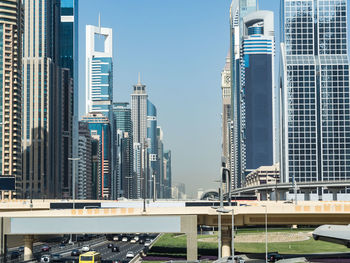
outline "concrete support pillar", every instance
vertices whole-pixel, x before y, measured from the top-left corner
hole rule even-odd
[[[33,242],[34,240],[33,235],[26,235],[24,238],[24,261],[29,260],[33,258]]]
[[[222,229],[222,257],[227,257],[231,255],[231,231],[229,227],[223,226]]]
[[[333,199],[332,197],[333,201],[337,201],[337,196],[338,192],[339,192],[343,189],[345,188],[335,187],[328,187],[329,192],[331,192],[333,197]]]
[[[198,254],[197,233],[197,216],[182,216],[181,219],[181,227],[182,233],[186,233],[187,237],[187,261],[197,261],[198,259]]]
[[[187,261],[197,261],[198,259],[198,253],[197,236],[197,232],[190,232],[192,233],[187,233]]]

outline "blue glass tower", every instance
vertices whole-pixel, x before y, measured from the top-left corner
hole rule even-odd
[[[160,196],[160,175],[158,162],[158,158],[157,135],[157,111],[155,105],[148,100],[147,101],[147,129],[148,147],[148,151],[150,160],[151,170],[151,175],[153,175],[153,180],[150,175],[148,190],[149,198],[153,197],[154,193],[153,191],[154,189],[153,184],[155,183],[158,197]],[[154,180],[156,182],[151,182]]]
[[[273,13],[269,11],[257,11],[251,13],[243,18],[242,60],[241,67],[241,103],[240,107],[241,119],[241,132],[242,136],[241,140],[242,166],[245,175],[250,171],[256,169],[261,166],[273,165],[274,143],[274,123],[273,119],[274,76],[274,38]]]

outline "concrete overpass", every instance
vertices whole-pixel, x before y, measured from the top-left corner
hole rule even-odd
[[[184,206],[184,202],[158,202],[147,208],[145,213],[139,205],[143,202],[104,202],[104,208],[94,209],[65,209],[49,210],[49,201],[42,201],[36,200],[31,205],[32,210],[28,212],[27,202],[20,201],[9,203],[0,203],[0,208],[8,212],[2,212],[0,217],[1,221],[1,252],[3,253],[6,246],[6,237],[10,235],[24,235],[26,259],[31,257],[32,246],[35,235],[60,234],[78,233],[76,234],[91,233],[101,234],[110,233],[185,233],[187,237],[187,260],[197,260],[197,225],[218,226],[218,214],[215,209],[207,206],[188,207]],[[309,225],[340,224],[345,225],[350,223],[350,202],[299,202],[298,205],[281,202],[250,202],[239,202],[237,206],[224,208],[228,210],[234,208],[235,226],[256,226],[265,224],[265,214],[267,214],[267,225]],[[222,214],[222,221],[222,247],[223,255],[229,255],[231,240],[231,214]]]
[[[247,194],[254,195],[259,192],[263,197],[264,201],[268,199],[268,194],[275,192],[277,193],[278,199],[283,200],[285,199],[285,195],[290,189],[294,189],[294,183],[280,183],[276,184],[269,184],[257,185],[246,187],[239,188],[232,191],[232,195],[238,195]],[[345,180],[341,181],[324,181],[302,182],[297,182],[297,186],[298,190],[305,195],[305,200],[310,200],[310,195],[311,191],[316,190],[319,188],[328,189],[329,192],[332,193],[333,201],[337,201],[337,194],[342,190],[350,186],[350,180]]]

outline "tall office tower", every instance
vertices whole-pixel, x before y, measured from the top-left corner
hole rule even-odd
[[[261,166],[273,165],[274,143],[274,100],[274,29],[273,12],[267,11],[255,11],[243,17],[242,39],[241,88],[241,108],[240,112],[241,116],[241,131],[242,137],[241,141],[242,145],[242,167],[245,175]]]
[[[143,178],[142,177],[142,161],[143,157],[142,152],[142,145],[139,143],[133,143],[133,178],[136,178],[133,183],[133,197],[134,199],[143,198],[142,193],[141,191]]]
[[[62,194],[62,183],[61,179],[62,159],[61,145],[62,141],[62,130],[61,123],[62,119],[61,108],[62,102],[60,70],[59,66],[59,47],[60,3],[56,0],[44,0],[40,1],[28,0],[24,2],[25,18],[23,49],[23,106],[22,138],[23,152],[22,172],[23,186],[23,197],[39,198],[43,197],[50,198],[59,198]]]
[[[0,106],[0,117],[0,175],[9,176],[15,176],[16,180],[16,195],[21,196],[22,185],[21,184],[22,166],[21,149],[21,108],[22,60],[22,43],[23,21],[23,11],[21,1],[17,0],[3,1],[0,1],[0,93],[1,97]]]
[[[147,132],[148,144],[149,146],[147,150],[149,154],[150,166],[150,176],[148,179],[148,198],[156,197],[160,197],[160,183],[159,162],[159,158],[163,158],[160,156],[158,156],[157,133],[157,111],[155,105],[148,100],[147,101]],[[154,193],[154,189],[156,189],[156,193]]]
[[[95,112],[101,112],[112,121],[113,117],[112,109],[113,93],[113,66],[112,55],[113,57],[112,49],[113,45],[112,34],[112,29],[98,26],[87,25],[86,28],[86,97],[86,113]],[[103,40],[103,48],[98,46],[98,41]]]
[[[225,160],[226,168],[230,169],[230,136],[231,114],[231,85],[230,76],[231,78],[230,69],[230,54],[227,55],[226,60],[225,66],[221,74],[222,101],[223,105],[222,112],[222,156]]]
[[[120,183],[121,196],[130,199],[134,197],[134,181],[137,179],[134,179],[133,166],[133,131],[131,117],[131,110],[128,103],[118,102],[113,104],[114,119],[116,123],[115,127],[117,131],[123,131],[120,140],[120,152],[118,152],[118,165],[119,169],[118,172],[118,176]]]
[[[99,170],[98,174],[99,176],[97,181],[98,185],[98,198],[106,199],[110,199],[111,195],[111,178],[112,148],[112,138],[110,121],[106,116],[101,113],[91,113],[83,117],[82,121],[88,123],[91,137],[98,142],[98,149],[93,150],[93,156],[98,151]]]
[[[65,78],[67,81],[63,82],[62,89],[62,105],[63,115],[62,122],[63,134],[62,151],[63,165],[62,169],[63,191],[63,195],[69,197],[72,195],[71,188],[73,163],[67,158],[78,157],[79,126],[78,121],[78,56],[78,0],[60,0],[61,7],[60,12],[61,19],[59,36],[60,50],[60,66],[66,76]],[[78,172],[78,168],[76,164],[75,169],[76,175]]]
[[[134,168],[138,168],[134,171],[137,175],[137,181],[136,185],[137,189],[134,190],[138,193],[138,197],[143,197],[143,191],[141,188],[146,191],[146,187],[143,186],[148,184],[140,182],[144,180],[147,181],[147,177],[145,171],[149,170],[148,169],[148,162],[145,161],[147,153],[146,149],[148,148],[147,137],[147,104],[148,96],[146,92],[146,86],[141,83],[139,75],[137,84],[133,86],[133,92],[131,95],[131,112],[133,127],[133,133],[134,155],[134,162],[138,161],[140,165],[134,163]],[[136,156],[137,153],[140,156]]]
[[[332,1],[316,0],[282,0],[281,5],[281,38],[281,104],[282,108],[281,125],[281,140],[282,144],[281,173],[283,182],[350,180],[350,139],[349,64],[347,50],[347,0]],[[318,189],[318,194],[322,195],[322,189]]]
[[[77,199],[92,199],[92,140],[89,128],[89,124],[85,122],[79,122],[79,132],[78,151],[78,155],[79,159],[78,164],[78,172],[76,188],[77,188]]]
[[[99,184],[101,176],[101,158],[100,160],[101,153],[101,149],[99,139],[94,139],[98,137],[96,135],[95,138],[92,137],[91,141],[91,145],[92,165],[92,171],[91,190],[91,194],[92,198],[90,199],[96,200],[100,198],[99,193]]]
[[[164,198],[164,168],[163,164],[164,152],[163,135],[163,131],[161,127],[162,126],[157,126],[157,145],[158,149],[157,150],[158,154],[157,163],[157,169],[159,173],[159,193],[158,198]]]
[[[163,167],[165,181],[164,184],[164,198],[168,198],[168,199],[172,198],[172,182],[171,163],[171,152],[172,151],[168,150],[164,152],[164,169]]]

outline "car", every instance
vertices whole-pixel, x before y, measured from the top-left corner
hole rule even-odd
[[[137,235],[133,238],[137,241],[139,241],[140,237]]]
[[[149,246],[151,245],[151,241],[150,240],[146,240],[144,244],[144,246],[148,247]]]
[[[51,262],[51,255],[47,254],[43,255],[42,255],[40,259],[40,262]]]
[[[67,245],[65,243],[61,243],[59,246],[60,249],[62,249]]]
[[[279,260],[283,259],[282,255],[281,255],[277,252],[271,252],[267,254],[268,263],[269,262],[275,262]]]
[[[245,261],[242,257],[238,256],[234,256],[234,263],[245,263]],[[232,256],[229,256],[227,260],[227,262],[232,262]]]
[[[135,243],[138,242],[134,239],[131,239],[130,242],[131,243]]]
[[[128,251],[126,255],[126,258],[134,258],[135,256],[134,252],[132,251]]]
[[[20,257],[20,252],[18,251],[12,251],[10,257],[12,259],[16,259]]]
[[[123,237],[122,240],[124,242],[128,242],[128,237]]]
[[[120,252],[119,248],[116,246],[115,246],[110,250],[113,252]]]
[[[24,252],[24,246],[20,246],[18,249],[18,250],[20,253]]]
[[[86,246],[83,246],[81,250],[83,251],[81,252],[86,252],[90,251],[90,246],[88,245],[84,245]]]
[[[79,256],[80,255],[80,251],[77,249],[73,249],[71,252],[71,256]]]
[[[62,256],[59,254],[52,254],[51,256],[52,262],[60,262],[62,260]]]
[[[114,244],[113,243],[109,243],[107,247],[109,248],[113,248],[114,246]]]
[[[139,244],[144,244],[145,243],[144,239],[139,239]]]
[[[49,252],[51,248],[51,247],[47,245],[43,245],[41,248],[41,251],[44,252]]]

